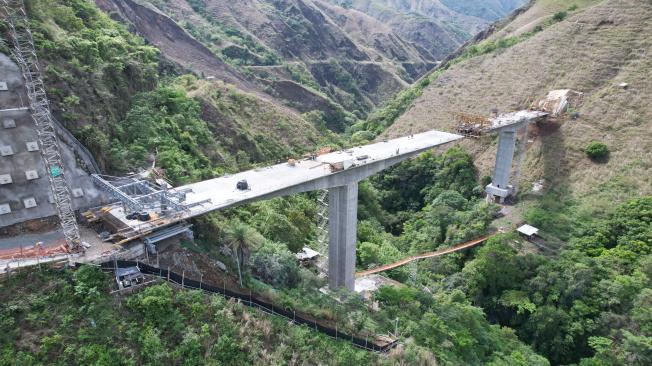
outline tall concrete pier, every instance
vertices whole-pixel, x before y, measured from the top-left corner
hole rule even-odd
[[[353,290],[354,284],[354,277],[356,256],[357,226],[358,184],[356,181],[343,186],[335,187],[329,189],[329,288],[346,287]]]
[[[517,131],[521,129],[524,139],[526,136],[526,130],[529,124],[546,117],[549,113],[539,111],[527,110],[507,113],[494,118],[490,119],[490,125],[485,132],[497,132],[499,136],[495,165],[492,182],[485,187],[488,201],[498,201],[503,204],[505,199],[514,193],[514,189],[509,183],[509,179],[512,168],[512,164],[515,150]],[[525,141],[521,141],[521,153],[524,153],[524,145]],[[517,176],[520,169],[517,169]]]
[[[462,136],[438,131],[431,131],[321,155],[315,158],[260,168],[175,188],[185,193],[185,201],[179,205],[186,205],[186,209],[182,210],[176,215],[144,223],[128,219],[124,206],[133,200],[140,200],[139,196],[127,197],[129,192],[121,190],[120,186],[107,188],[118,191],[112,197],[122,197],[129,202],[115,203],[105,215],[110,215],[112,221],[120,223],[123,228],[121,233],[136,238],[143,232],[150,232],[179,221],[204,214],[211,211],[224,209],[251,202],[310,191],[328,189],[329,193],[329,285],[332,289],[343,287],[353,290],[355,269],[358,190],[358,182],[391,166],[430,149],[462,138]],[[237,189],[237,183],[246,179],[248,190]]]
[[[485,188],[491,200],[497,197],[500,201],[502,203],[507,196],[511,193],[509,186],[509,176],[511,170],[516,140],[516,132],[514,128],[504,129],[499,132],[499,137],[494,172],[492,182]]]

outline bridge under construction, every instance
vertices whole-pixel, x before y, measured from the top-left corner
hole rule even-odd
[[[128,180],[110,177],[95,176],[96,180],[110,196],[116,198],[116,203],[96,210],[94,215],[115,226],[115,240],[127,241],[144,236],[166,226],[206,213],[256,201],[316,190],[328,189],[328,217],[329,227],[328,264],[329,284],[331,288],[346,287],[353,290],[354,283],[358,193],[358,182],[382,170],[425,151],[461,139],[461,135],[437,131],[431,131],[321,155],[234,174],[174,188],[152,188],[142,180],[135,178]],[[142,221],[143,212],[137,211],[148,206],[147,221]]]
[[[119,244],[142,238],[146,243],[190,230],[186,220],[211,212],[261,200],[318,190],[326,190],[328,194],[328,274],[330,288],[344,287],[353,290],[355,279],[356,237],[358,193],[358,183],[374,174],[421,153],[463,139],[463,135],[434,130],[339,151],[313,155],[308,158],[250,170],[178,187],[173,187],[162,179],[154,179],[141,175],[114,177],[93,173],[89,178],[101,195],[96,195],[95,209],[84,212],[89,222],[100,221],[111,230],[101,239]],[[31,115],[39,146],[30,151],[39,151],[52,195],[49,204],[55,208],[69,250],[79,253],[85,250],[75,213],[86,191],[71,186],[70,169],[66,170],[66,159],[60,150],[57,124],[51,114],[27,17],[21,0],[0,0],[0,8],[13,38],[13,52],[22,73],[29,103],[23,112]],[[500,135],[493,180],[486,188],[488,197],[502,201],[513,192],[508,182],[515,148],[516,131],[546,116],[546,111],[525,110],[496,116],[467,127],[483,133],[496,132]],[[18,217],[38,204],[51,207],[33,197],[23,200],[23,204],[3,201],[0,197],[0,227],[14,223]],[[0,183],[7,192],[21,188],[12,179],[13,172],[5,172],[1,170],[16,165],[9,161],[12,154],[4,152],[0,159]],[[5,129],[13,128],[16,124],[6,123]],[[1,145],[13,143],[0,139]]]
[[[119,242],[123,242],[146,236],[162,228],[212,211],[224,209],[256,201],[316,190],[328,190],[328,268],[329,286],[333,288],[344,287],[353,290],[355,285],[356,232],[357,224],[358,182],[372,175],[423,152],[462,139],[462,135],[432,130],[426,132],[310,157],[303,160],[290,160],[286,163],[255,169],[174,188],[167,186],[164,181],[157,189],[137,177],[123,178],[94,176],[99,186],[106,190],[108,195],[116,199],[116,203],[94,211],[94,216],[112,224],[114,228],[113,239]],[[496,196],[502,201],[512,192],[508,183],[516,142],[516,130],[526,128],[528,124],[547,116],[546,112],[525,110],[518,112],[504,114],[488,120],[487,126],[481,126],[487,132],[499,132],[499,144],[493,180],[486,188],[489,198]],[[145,207],[150,208],[147,212],[138,212]]]

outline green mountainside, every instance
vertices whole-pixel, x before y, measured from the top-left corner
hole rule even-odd
[[[0,365],[270,365],[582,365],[652,365],[652,223],[650,95],[652,4],[638,0],[538,0],[449,56],[447,62],[429,72],[428,64],[440,58],[408,36],[418,29],[444,29],[452,37],[441,42],[463,42],[476,29],[522,3],[518,1],[360,1],[254,0],[239,2],[208,0],[28,0],[27,6],[54,113],[95,155],[106,173],[120,174],[157,164],[175,184],[196,181],[300,155],[323,146],[341,147],[430,129],[451,130],[454,111],[487,114],[494,106],[503,111],[526,107],[552,89],[571,88],[584,92],[584,100],[568,117],[532,128],[516,206],[489,205],[484,198],[496,143],[492,136],[464,141],[448,150],[425,153],[360,183],[356,267],[360,270],[391,263],[411,255],[441,249],[526,222],[541,228],[540,247],[510,232],[496,235],[478,247],[383,272],[395,285],[381,287],[368,302],[345,291],[327,295],[318,290],[327,285],[316,269],[300,267],[293,254],[305,245],[316,248],[317,193],[268,200],[206,215],[194,220],[195,242],[183,240],[160,253],[163,262],[191,277],[220,282],[244,293],[249,291],[281,307],[302,312],[350,334],[385,334],[398,338],[398,346],[385,355],[363,351],[302,326],[208,295],[158,283],[124,297],[111,294],[114,278],[90,266],[57,270],[42,266],[12,274],[0,282]],[[544,179],[544,192],[534,192],[532,183]],[[217,271],[217,260],[228,268]]]

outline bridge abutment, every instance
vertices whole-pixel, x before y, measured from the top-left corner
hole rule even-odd
[[[334,289],[341,287],[345,287],[350,290],[354,290],[355,282],[355,272],[357,229],[358,184],[359,182],[355,181],[346,185],[329,188],[329,262],[328,266],[329,288]]]

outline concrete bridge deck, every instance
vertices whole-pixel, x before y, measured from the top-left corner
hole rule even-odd
[[[322,189],[329,189],[329,284],[331,288],[346,287],[353,290],[355,282],[354,278],[358,195],[358,182],[382,170],[425,151],[463,138],[463,136],[439,131],[430,131],[422,133],[321,155],[314,158],[284,163],[234,174],[174,188],[178,192],[187,192],[184,204],[188,205],[186,209],[171,215],[158,217],[156,212],[152,213],[153,219],[147,222],[127,219],[122,205],[115,205],[103,215],[109,215],[111,220],[121,228],[121,235],[127,240],[142,236],[164,226],[213,211],[223,209],[255,201]],[[246,180],[249,186],[248,190],[239,190],[236,185],[240,180]]]
[[[194,216],[212,210],[221,209],[256,200],[332,187],[346,184],[350,180],[347,173],[356,172],[358,176],[366,177],[390,166],[382,163],[395,163],[437,146],[463,138],[459,135],[437,131],[427,132],[330,153],[319,156],[314,160],[299,160],[295,166],[284,163],[196,183],[181,187],[179,189],[189,188],[193,191],[187,195],[187,204],[209,199],[212,203],[192,208],[190,215]],[[236,182],[246,179],[251,188],[246,191],[236,190]],[[331,165],[342,163],[342,170],[332,172]]]
[[[191,204],[210,199],[210,203],[206,203],[192,207],[187,211],[177,216],[145,223],[137,220],[127,220],[123,208],[117,205],[110,211],[111,215],[123,222],[125,226],[133,229],[138,232],[146,232],[155,228],[210,212],[265,199],[321,189],[343,186],[352,181],[358,181],[401,161],[435,147],[464,138],[459,135],[437,131],[429,131],[422,133],[321,155],[314,160],[299,160],[294,167],[286,163],[251,170],[177,187],[176,190],[191,189],[186,198],[186,203]],[[246,180],[251,188],[245,191],[236,189],[236,183],[241,180]],[[330,165],[336,165],[342,163],[341,171],[333,171]]]
[[[490,118],[489,132],[495,132],[510,129],[517,129],[525,125],[549,115],[549,113],[536,110],[520,110],[520,111],[505,113],[493,118]]]

